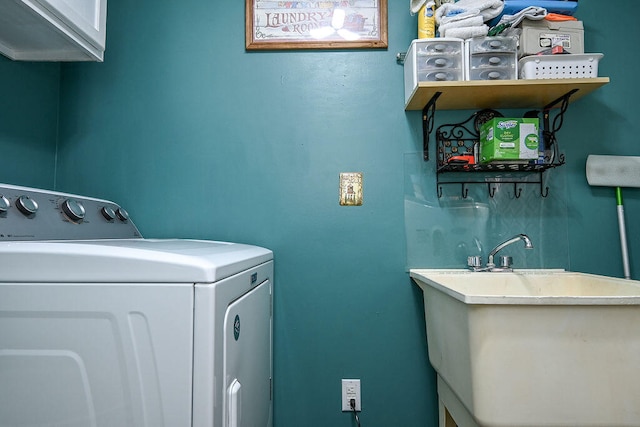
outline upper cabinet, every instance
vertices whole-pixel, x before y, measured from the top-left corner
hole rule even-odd
[[[14,60],[33,61],[103,61],[106,37],[106,20],[107,0],[1,0],[0,5],[0,53]]]

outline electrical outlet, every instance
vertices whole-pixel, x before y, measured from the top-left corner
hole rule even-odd
[[[360,379],[342,379],[342,411],[353,411],[350,403],[351,399],[355,399],[355,403],[356,411],[361,411],[361,400]]]

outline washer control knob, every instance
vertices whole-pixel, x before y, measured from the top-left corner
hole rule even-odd
[[[0,214],[6,213],[10,206],[10,202],[9,201],[4,195],[0,195]]]
[[[82,222],[85,217],[85,209],[81,202],[77,201],[73,199],[66,199],[62,204],[62,210],[66,217],[72,221],[77,223]]]
[[[38,209],[38,205],[35,200],[27,196],[19,196],[15,203],[19,211],[26,216],[31,216],[35,215]]]
[[[103,217],[108,221],[112,221],[116,218],[116,214],[114,210],[110,207],[108,206],[103,206],[100,211]]]
[[[128,220],[129,219],[129,215],[127,211],[126,210],[122,208],[118,208],[116,211],[116,215],[120,221],[124,222]]]

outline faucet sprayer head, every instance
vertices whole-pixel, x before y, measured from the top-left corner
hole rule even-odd
[[[520,238],[524,241],[525,245],[525,249],[533,249],[533,245],[532,242],[528,236],[524,234],[520,234]]]

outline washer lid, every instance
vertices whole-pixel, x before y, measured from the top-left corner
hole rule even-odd
[[[0,268],[2,272],[2,282],[87,282],[148,283],[212,283],[273,259],[271,250],[255,246],[234,243],[198,240],[174,239],[124,239],[120,240],[109,240],[5,242],[0,242]]]

